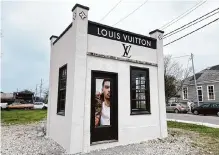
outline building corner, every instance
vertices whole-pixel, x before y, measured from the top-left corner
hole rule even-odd
[[[162,138],[164,138],[168,136],[167,129],[166,112],[165,95],[165,90],[164,73],[164,62],[163,45],[163,37],[164,31],[162,31],[157,29],[153,31],[152,31],[149,33],[151,37],[156,39],[157,41],[157,45],[156,43],[157,49],[157,62],[158,66],[157,71],[157,76],[158,90],[158,94],[159,112],[160,136]]]

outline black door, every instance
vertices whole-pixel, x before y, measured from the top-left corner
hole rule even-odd
[[[91,131],[91,143],[94,142],[109,140],[118,140],[118,77],[117,73],[106,72],[100,71],[92,71],[91,74],[92,79],[91,80]]]

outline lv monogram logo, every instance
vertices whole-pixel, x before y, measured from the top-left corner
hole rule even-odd
[[[123,44],[124,50],[123,58],[124,57],[130,58],[132,56],[130,55],[129,57],[129,52],[131,48],[131,45],[125,46],[127,45]]]

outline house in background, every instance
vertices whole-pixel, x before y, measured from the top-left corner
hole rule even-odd
[[[219,103],[219,65],[217,65],[205,69],[196,74],[196,78],[198,94],[198,98],[200,105],[204,104],[205,103]],[[194,77],[192,76],[185,80],[182,90],[180,93],[180,102],[185,103],[186,103],[189,101],[191,101],[197,104],[197,99],[195,86],[194,81]]]

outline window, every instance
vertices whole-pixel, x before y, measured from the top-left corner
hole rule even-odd
[[[58,89],[58,94],[57,109],[57,114],[64,115],[65,115],[65,110],[66,94],[66,90],[67,74],[67,64],[63,66],[59,69]]]
[[[207,89],[208,95],[208,100],[215,100],[214,87],[214,85],[208,85],[207,87],[208,91]]]
[[[210,107],[210,104],[204,104],[200,107],[206,108]]]
[[[131,114],[150,114],[150,97],[149,78],[149,69],[145,68],[130,67],[130,78],[131,86],[130,84],[131,93],[130,97],[131,103]]]
[[[187,100],[188,98],[188,87],[184,87],[183,90],[183,100]]]
[[[203,102],[203,95],[202,90],[202,86],[197,86],[198,96],[199,102]]]
[[[176,104],[172,104],[171,106],[176,106]]]
[[[219,108],[219,104],[216,103],[211,105],[213,106],[211,107],[215,108]]]

